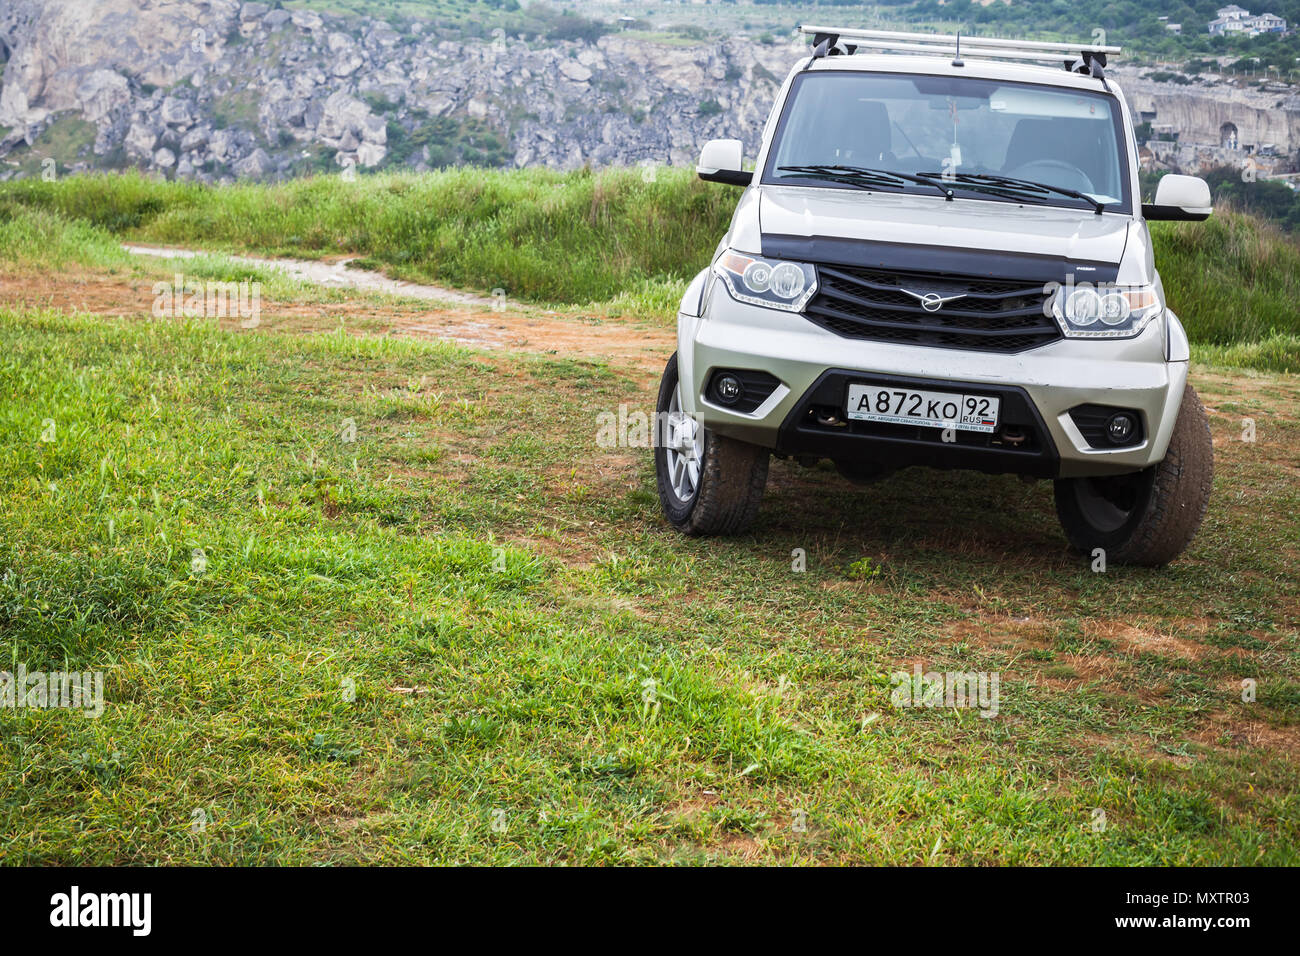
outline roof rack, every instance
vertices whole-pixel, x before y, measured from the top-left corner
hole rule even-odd
[[[885,51],[951,56],[954,67],[964,65],[962,55],[984,58],[1022,60],[1063,64],[1066,70],[1103,79],[1108,54],[1120,54],[1121,47],[1113,46],[1020,40],[978,36],[954,35],[800,25],[800,32],[813,37],[814,57],[844,53],[853,54],[860,48]]]

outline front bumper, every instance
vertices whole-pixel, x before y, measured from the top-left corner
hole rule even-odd
[[[1117,474],[1139,470],[1164,459],[1187,377],[1187,362],[1166,360],[1166,322],[1157,319],[1132,341],[1063,339],[1013,355],[842,338],[800,315],[735,302],[718,283],[710,283],[700,317],[679,315],[679,366],[692,394],[682,396],[700,422],[715,432],[795,456],[879,462],[897,467],[914,464],[1053,477]],[[821,426],[809,409],[842,406],[844,389],[853,381],[886,382],[939,391],[980,391],[1003,398],[1002,423],[1022,425],[1032,441],[1013,445],[980,433],[958,432],[946,442],[939,430],[904,426]],[[1132,409],[1140,414],[1143,438],[1138,444],[1118,449],[1092,447],[1068,412],[1089,404]],[[781,384],[751,413],[732,411],[709,399],[704,389],[717,369],[754,369],[773,374]]]

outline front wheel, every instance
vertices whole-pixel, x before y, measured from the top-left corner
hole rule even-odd
[[[676,353],[667,364],[658,395],[654,448],[658,493],[664,515],[674,527],[690,535],[732,535],[746,531],[757,515],[768,473],[769,451],[757,446],[714,434],[684,412]]]
[[[1055,498],[1058,516],[1072,546],[1088,555],[1100,548],[1109,562],[1160,567],[1177,557],[1193,539],[1205,514],[1214,477],[1212,439],[1205,409],[1190,384],[1185,390],[1165,460],[1140,472],[1118,476],[1060,479],[1055,482]]]

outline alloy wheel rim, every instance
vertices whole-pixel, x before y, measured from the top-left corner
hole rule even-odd
[[[694,418],[682,410],[680,387],[680,382],[674,388],[666,418],[664,439],[667,470],[669,483],[676,498],[683,503],[692,501],[698,492],[703,452],[703,431]]]

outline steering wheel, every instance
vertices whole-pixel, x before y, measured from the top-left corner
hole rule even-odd
[[[1038,159],[1021,165],[1003,174],[1009,177],[1044,182],[1051,185],[1091,194],[1096,192],[1095,186],[1085,172],[1070,162],[1054,159]],[[1036,173],[1037,169],[1043,172]]]

